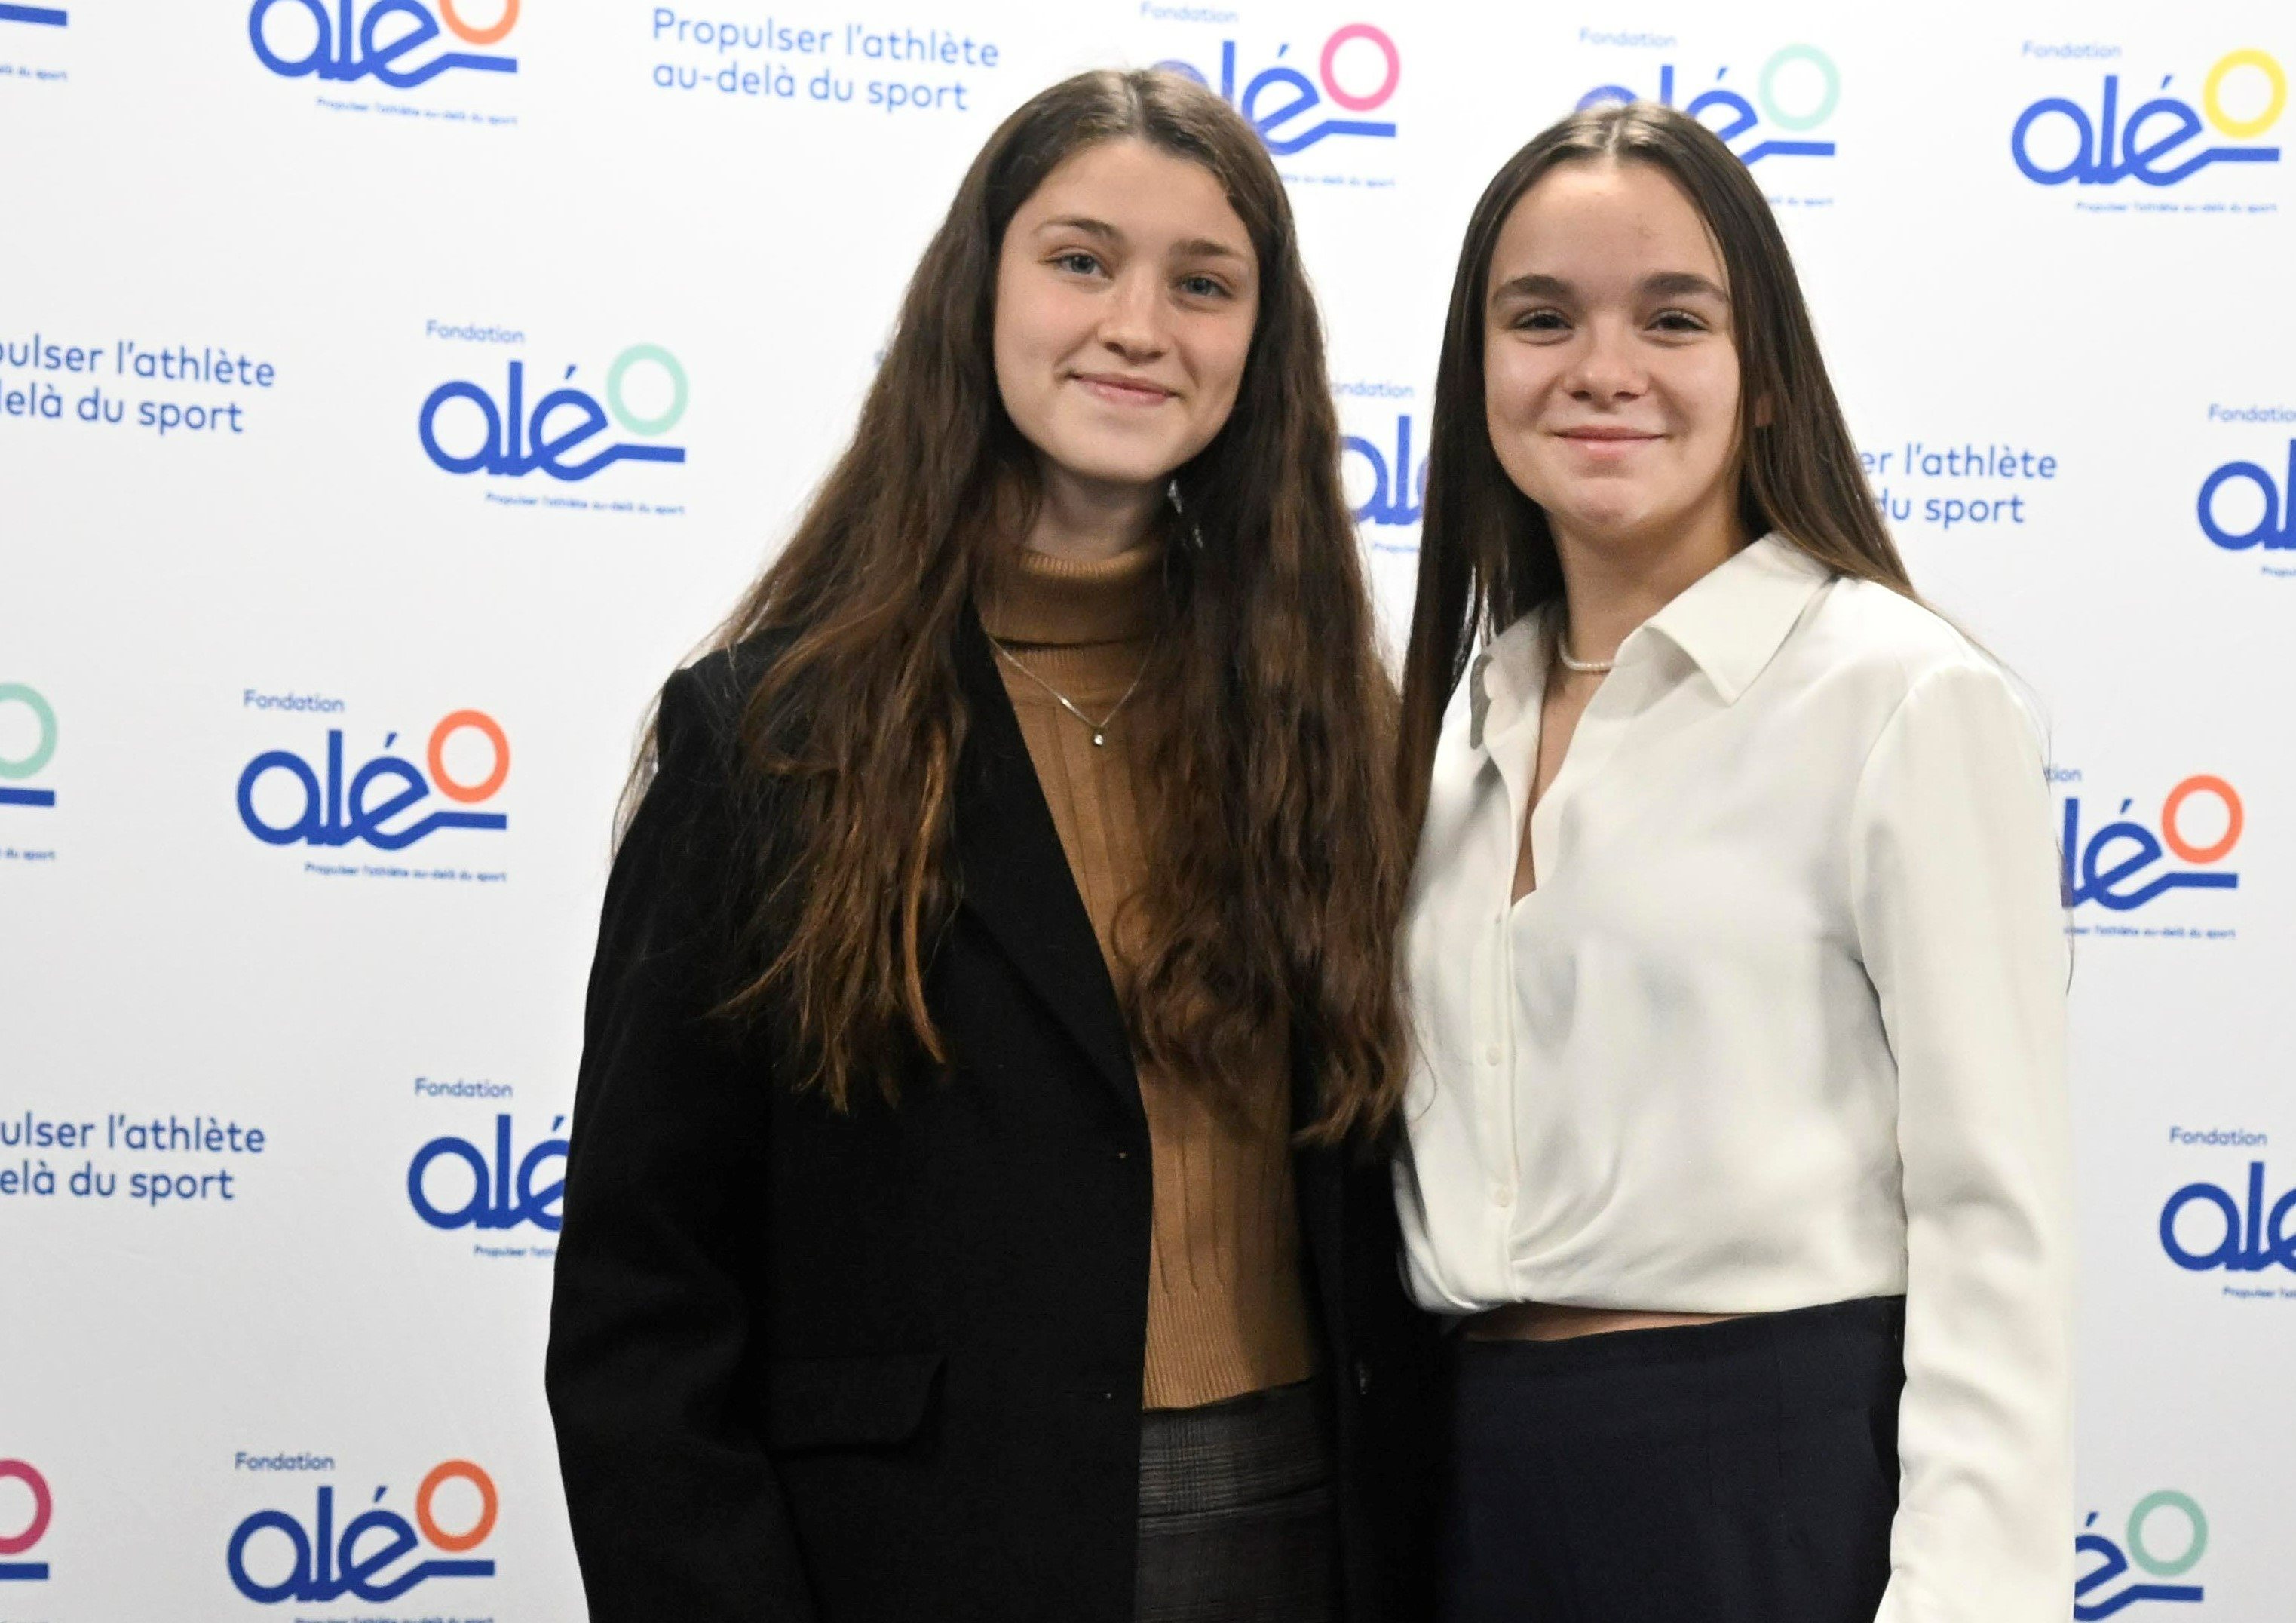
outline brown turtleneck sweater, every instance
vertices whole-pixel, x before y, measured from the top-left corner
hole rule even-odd
[[[1281,1033],[1272,1034],[1242,1119],[1210,1105],[1200,1090],[1142,1062],[1136,1068],[1152,1146],[1153,1203],[1144,1407],[1185,1408],[1307,1379],[1316,1364],[1301,1279],[1289,1142],[1288,1053]],[[1037,682],[1001,657],[997,661],[1078,889],[1112,973],[1137,942],[1137,910],[1123,910],[1151,871],[1136,806],[1154,696],[1136,692],[1106,727],[1104,747]],[[982,596],[982,623],[1030,672],[1097,719],[1117,704],[1146,658],[1160,581],[1160,549],[1152,543],[1102,562],[1076,563],[1023,550]]]

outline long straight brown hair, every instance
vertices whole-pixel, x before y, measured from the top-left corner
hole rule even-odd
[[[1833,570],[1916,595],[1866,482],[1820,351],[1788,249],[1767,203],[1742,165],[1714,134],[1684,112],[1641,102],[1585,111],[1561,120],[1522,147],[1492,178],[1470,218],[1455,278],[1437,375],[1413,627],[1406,665],[1398,787],[1406,831],[1416,840],[1444,715],[1475,643],[1562,594],[1562,571],[1546,514],[1509,480],[1491,444],[1485,407],[1485,325],[1492,262],[1502,229],[1516,203],[1546,174],[1566,161],[1647,162],[1682,186],[1717,243],[1726,269],[1740,375],[1738,518],[1749,537],[1772,532]]]
[[[784,1011],[800,1086],[816,1086],[840,1110],[864,1083],[885,1091],[918,1059],[950,1062],[924,992],[934,941],[957,903],[950,862],[951,789],[971,724],[956,670],[959,639],[975,589],[1025,533],[1039,494],[1038,455],[1005,414],[995,380],[992,339],[1000,244],[1016,211],[1061,162],[1095,143],[1133,138],[1203,167],[1249,231],[1261,277],[1257,317],[1233,414],[1209,446],[1175,475],[1176,504],[1163,514],[1168,613],[1143,683],[1161,717],[1142,813],[1154,875],[1137,962],[1113,967],[1136,1050],[1177,1077],[1230,1097],[1268,1031],[1289,1032],[1316,1070],[1321,1139],[1374,1133],[1391,1119],[1404,1075],[1393,939],[1406,871],[1389,779],[1395,697],[1377,656],[1362,556],[1341,481],[1339,439],[1320,327],[1282,183],[1252,129],[1214,94],[1168,73],[1103,71],[1078,75],[1037,95],[1005,119],[975,160],[914,273],[854,435],[781,553],[718,631],[718,647],[777,631],[786,639],[747,698],[742,768],[758,838],[749,914],[749,967],[727,1012]]]

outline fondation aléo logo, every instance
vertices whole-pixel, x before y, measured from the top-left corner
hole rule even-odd
[[[337,0],[332,8],[323,0],[254,0],[246,25],[255,55],[266,70],[283,78],[315,77],[324,81],[350,83],[371,76],[386,87],[407,90],[455,70],[515,74],[517,61],[512,55],[458,50],[425,51],[444,34],[471,45],[495,46],[508,37],[519,21],[520,0],[493,0],[498,14],[482,23],[465,14],[486,10],[489,0],[372,0],[362,7],[354,0]]]
[[[438,385],[423,400],[418,421],[418,440],[431,463],[450,473],[519,478],[537,471],[563,482],[583,481],[619,461],[683,463],[686,454],[682,447],[630,442],[590,445],[611,424],[642,441],[659,439],[683,420],[689,399],[688,376],[674,354],[659,345],[640,342],[622,350],[605,370],[602,400],[572,381],[578,366],[568,365],[555,387],[545,389],[529,405],[525,362],[510,360],[500,400],[474,380],[456,379]],[[655,400],[633,399],[651,389]]]
[[[1713,84],[1689,97],[1682,111],[1709,127],[1749,167],[1771,157],[1831,158],[1837,152],[1834,141],[1814,134],[1833,116],[1841,97],[1841,76],[1831,55],[1812,43],[1793,43],[1776,49],[1751,78],[1740,80],[1751,94],[1743,94],[1729,81],[1727,64],[1715,71]],[[1661,65],[1654,95],[1623,84],[1604,84],[1587,92],[1575,105],[1581,111],[1603,105],[1652,100],[1669,107],[1677,106],[1677,70],[1670,62]],[[1785,135],[1773,136],[1761,127],[1765,122]]]
[[[563,1115],[554,1118],[550,1132],[520,1155],[513,1152],[513,1118],[504,1112],[495,1116],[492,1161],[480,1145],[455,1134],[431,1138],[418,1150],[409,1166],[406,1186],[411,1205],[425,1224],[446,1231],[471,1225],[481,1231],[506,1230],[528,1223],[545,1232],[558,1233],[562,1224],[563,1170],[570,1145],[560,1131],[566,1123]],[[460,1186],[456,1166],[470,1176],[467,1193]],[[434,1182],[431,1171],[443,1163],[449,1168]]]
[[[1155,64],[1213,88],[1250,124],[1272,155],[1287,156],[1333,137],[1393,138],[1398,131],[1394,121],[1359,116],[1382,110],[1396,93],[1402,78],[1401,55],[1391,36],[1375,24],[1361,21],[1342,25],[1325,38],[1316,56],[1316,78],[1302,70],[1307,58],[1291,59],[1289,43],[1278,45],[1273,61],[1239,83],[1239,52],[1234,39],[1222,40],[1217,83],[1197,65],[1170,58]],[[1307,119],[1326,102],[1352,116]]]
[[[2276,483],[2271,471],[2257,463],[2239,459],[2218,466],[2204,480],[2198,497],[2198,520],[2204,536],[2218,546],[2232,552],[2259,546],[2272,550],[2296,549],[2296,439],[2289,441],[2284,483]],[[2235,507],[2244,496],[2251,499],[2255,515],[2252,521]]]
[[[463,1559],[492,1536],[500,1507],[496,1484],[481,1465],[455,1458],[438,1464],[425,1476],[413,1497],[413,1523],[382,1504],[390,1489],[377,1486],[368,1508],[336,1527],[335,1489],[327,1483],[316,1488],[314,1521],[308,1527],[284,1510],[266,1509],[248,1516],[234,1528],[226,1549],[226,1571],[240,1594],[260,1604],[330,1602],[348,1596],[368,1602],[388,1602],[431,1579],[491,1578],[496,1570],[492,1558]],[[469,1522],[451,1529],[442,1523],[438,1500],[454,1486]],[[440,1553],[398,1565],[425,1549]]]
[[[427,774],[406,758],[389,752],[399,734],[386,734],[382,752],[365,761],[346,782],[342,729],[326,731],[324,773],[292,750],[275,748],[250,760],[238,779],[236,805],[247,832],[266,844],[337,847],[363,842],[382,850],[399,850],[446,828],[500,831],[508,825],[505,813],[440,809],[394,824],[434,792],[463,807],[481,805],[496,796],[508,778],[512,758],[507,734],[490,715],[477,709],[458,709],[445,716],[430,729],[424,755]],[[451,772],[447,756],[466,733],[483,741],[488,766],[482,773]],[[293,785],[273,791],[266,780]]]
[[[1380,528],[1401,528],[1417,524],[1423,515],[1428,463],[1423,454],[1414,461],[1413,439],[1414,420],[1410,414],[1399,411],[1393,416],[1392,461],[1386,448],[1367,437],[1351,434],[1342,437],[1343,468],[1353,473],[1344,459],[1353,455],[1372,478],[1365,499],[1350,510],[1357,523]],[[1372,544],[1377,547],[1395,545],[1374,537]]]
[[[2194,1272],[2260,1273],[2275,1266],[2296,1273],[2296,1233],[2290,1232],[2291,1214],[2296,1214],[2296,1186],[2271,1198],[2265,1161],[2253,1160],[2247,1167],[2245,1209],[2232,1191],[2202,1179],[2182,1186],[2169,1198],[2159,1218],[2158,1235],[2164,1251],[2177,1266]],[[2212,1214],[2188,1219],[2187,1211]]]
[[[2023,109],[2011,130],[2013,160],[2026,178],[2040,185],[2112,185],[2129,179],[2154,188],[2177,184],[2216,164],[2279,163],[2282,150],[2275,144],[2192,144],[2211,130],[2235,142],[2251,142],[2275,127],[2287,106],[2288,79],[2280,61],[2261,49],[2245,48],[2227,52],[2212,64],[2202,81],[2198,108],[2169,89],[2177,76],[2165,72],[2149,98],[2133,84],[2127,99],[2136,103],[2124,112],[2121,80],[2117,73],[2103,76],[2095,114],[2070,96],[2039,98]],[[2232,102],[2245,90],[2261,96],[2237,109]]]
[[[2082,800],[2070,794],[2063,800],[2061,846],[2062,905],[2072,909],[2092,903],[2115,913],[2136,909],[2175,889],[2237,889],[2238,873],[2216,867],[2238,846],[2245,829],[2245,808],[2238,791],[2225,777],[2198,773],[2182,780],[2169,791],[2161,806],[2155,828],[2130,815],[2134,799],[2123,799],[2118,817],[2097,825],[2083,840]],[[2155,865],[2170,855],[2189,867],[2154,872]]]

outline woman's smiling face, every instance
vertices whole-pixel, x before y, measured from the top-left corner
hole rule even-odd
[[[1136,139],[1120,138],[1090,145],[1058,166],[1015,214],[1002,240],[996,286],[993,355],[1002,401],[1016,426],[1045,457],[1048,473],[1114,488],[1157,486],[1208,445],[1227,421],[1239,389],[1258,312],[1258,264],[1248,231],[1209,169]]]
[[[1740,364],[1732,332],[1729,288],[1717,244],[1688,196],[1668,174],[1651,164],[1595,160],[1567,162],[1548,172],[1515,203],[1498,235],[1487,290],[1484,378],[1487,422],[1495,453],[1512,480],[1565,534],[1597,547],[1654,538],[1734,504],[1738,471]]]

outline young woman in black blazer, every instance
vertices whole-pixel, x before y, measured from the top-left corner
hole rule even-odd
[[[1404,1067],[1392,944],[1404,869],[1384,773],[1392,717],[1346,504],[1319,332],[1280,180],[1247,125],[1201,87],[1164,75],[1092,73],[1053,87],[1011,116],[975,161],[914,276],[851,445],[709,657],[669,680],[609,888],[588,1001],[547,1372],[575,1542],[596,1623],[1384,1619],[1417,1610],[1428,1337],[1401,1293],[1385,1158]]]

